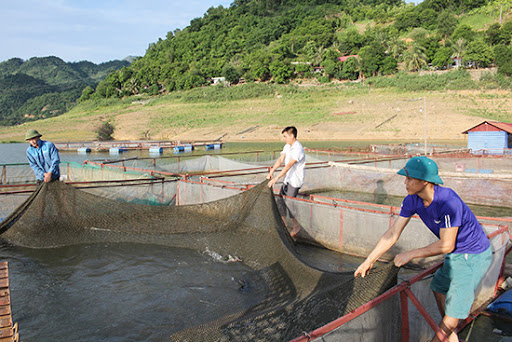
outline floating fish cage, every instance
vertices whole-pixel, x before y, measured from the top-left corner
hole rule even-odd
[[[301,259],[288,235],[265,230],[267,225],[261,225],[263,221],[275,216],[275,225],[284,217],[284,228],[290,231],[294,224],[299,224],[298,242],[364,258],[369,254],[383,233],[398,218],[399,207],[316,195],[294,198],[283,198],[277,195],[279,184],[274,190],[273,201],[263,203],[266,192],[263,183],[271,165],[264,166],[234,161],[218,156],[179,159],[182,179],[170,182],[142,179],[138,186],[147,191],[126,196],[146,198],[162,196],[161,204],[193,210],[210,215],[220,211],[225,218],[249,220],[251,226],[261,226],[265,233],[257,236],[273,236],[267,243],[278,241],[280,247],[271,250],[279,256],[276,260],[287,260],[302,271],[297,274],[289,269],[282,270],[279,262],[267,268],[267,276],[274,277],[286,285],[290,278],[304,280],[304,274],[315,271],[296,262],[295,258]],[[441,318],[429,287],[431,276],[440,266],[441,257],[431,257],[415,264],[420,270],[400,270],[397,284],[347,312],[340,312],[338,316],[328,320],[313,322],[317,315],[309,311],[311,306],[298,304],[313,300],[322,290],[322,279],[329,276],[325,274],[306,287],[285,286],[273,289],[287,299],[282,302],[271,300],[265,306],[266,314],[255,308],[250,317],[242,314],[246,322],[232,317],[220,325],[215,316],[210,323],[184,331],[184,337],[193,332],[206,340],[202,333],[213,327],[221,326],[223,330],[214,332],[242,338],[254,335],[235,335],[259,325],[268,328],[258,332],[257,338],[296,341],[429,341]],[[403,196],[403,177],[396,175],[397,169],[405,165],[406,159],[345,161],[341,163],[318,161],[308,163],[304,190],[335,187],[370,193],[381,192]],[[474,315],[462,324],[468,324],[498,293],[498,286],[503,283],[504,260],[510,249],[512,218],[478,217],[490,241],[493,252],[492,265],[478,289],[476,299],[472,309]],[[446,185],[461,193],[461,197],[470,197],[485,204],[490,203],[502,203],[511,183],[509,176],[505,173],[499,175],[470,173],[445,171],[440,166],[441,176]],[[383,256],[383,261],[390,261],[396,253],[430,244],[436,240],[417,216],[413,217],[396,245]],[[130,174],[134,177],[152,177],[173,175],[162,171],[127,166],[123,160],[122,165],[88,163],[83,172],[92,172],[96,174]],[[333,312],[333,303],[322,299],[323,307],[315,307],[314,312]],[[120,184],[107,186],[116,189],[112,193],[131,186]],[[63,174],[72,178],[74,174],[62,166]],[[7,195],[0,195],[0,203],[8,202]],[[256,186],[260,195],[248,195]],[[102,231],[100,226],[94,226],[99,235]],[[195,236],[189,241],[201,243]],[[147,163],[156,165],[156,161],[148,159]],[[246,210],[245,215],[236,215],[241,210]],[[287,217],[286,213],[291,213],[295,220]],[[223,227],[238,227],[226,223]],[[109,197],[107,191],[99,196]],[[280,319],[287,324],[276,324]]]

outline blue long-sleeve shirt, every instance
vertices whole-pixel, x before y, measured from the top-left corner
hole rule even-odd
[[[44,180],[44,173],[51,172],[53,179],[59,179],[60,175],[60,170],[59,166],[60,162],[60,158],[57,149],[53,143],[48,141],[39,140],[37,148],[30,146],[27,149],[26,153],[29,164],[33,170],[36,176],[36,179],[42,181]]]

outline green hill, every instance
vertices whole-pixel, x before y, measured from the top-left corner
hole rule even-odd
[[[0,125],[14,125],[28,121],[60,115],[73,107],[85,86],[94,86],[113,71],[130,65],[128,61],[114,61],[103,63],[98,65],[85,61],[74,63],[68,63],[57,57],[51,56],[42,58],[34,57],[26,61],[19,58],[12,58],[0,64]]]
[[[260,82],[285,83],[300,79],[314,78],[323,83],[335,80],[349,80],[394,74],[400,71],[415,71],[450,68],[454,56],[461,64],[483,69],[496,63],[505,75],[512,74],[511,50],[512,24],[509,20],[512,6],[512,1],[466,0],[462,1],[426,0],[417,5],[405,3],[401,0],[235,0],[229,8],[211,7],[202,17],[193,19],[186,28],[167,33],[167,37],[149,45],[145,56],[134,61],[131,66],[109,74],[98,86],[95,94],[88,94],[87,98],[121,97],[144,94],[154,95],[209,85],[214,78],[223,76],[230,84],[241,82]],[[504,24],[499,23],[501,3],[504,9]],[[345,61],[338,58],[351,55],[358,56]]]
[[[222,76],[229,85],[240,83],[253,83],[281,84],[293,83],[324,84],[334,82],[358,81],[366,86],[378,88],[392,87],[400,91],[472,89],[510,89],[512,69],[512,0],[470,0],[458,1],[425,0],[419,4],[407,4],[402,0],[236,0],[228,7],[210,7],[202,17],[193,19],[187,27],[168,32],[166,38],[150,44],[144,56],[136,59],[129,66],[127,61],[115,61],[98,65],[88,62],[66,63],[56,57],[35,58],[28,61],[13,59],[0,64],[0,78],[21,72],[44,81],[49,87],[29,101],[5,100],[8,111],[0,108],[0,124],[10,124],[58,115],[75,102],[78,88],[89,85],[78,100],[92,108],[116,102],[111,100],[143,95],[148,96],[173,94],[180,97],[184,91],[209,85]],[[483,73],[478,81],[463,72],[442,76],[410,77],[421,72],[443,71],[452,67],[454,57],[463,68],[484,69],[497,65],[499,74]],[[202,91],[197,101],[210,101]],[[63,98],[63,91],[73,92]],[[11,119],[4,120],[7,113]],[[62,100],[66,104],[57,106]]]

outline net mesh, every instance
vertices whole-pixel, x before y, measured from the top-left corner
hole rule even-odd
[[[182,341],[241,341],[286,340],[300,336],[305,331],[311,331],[349,312],[372,299],[395,284],[397,269],[391,264],[377,267],[365,278],[354,278],[352,272],[331,272],[323,271],[305,264],[283,224],[274,198],[265,181],[251,189],[227,198],[207,203],[181,206],[155,206],[118,202],[82,191],[60,181],[40,185],[29,198],[0,224],[0,238],[6,242],[14,245],[37,248],[47,248],[82,243],[134,242],[139,243],[150,243],[213,252],[242,261],[252,269],[256,277],[264,282],[257,287],[264,289],[265,295],[261,302],[242,311],[232,313],[199,326],[193,324],[187,329],[172,333],[171,340]]]

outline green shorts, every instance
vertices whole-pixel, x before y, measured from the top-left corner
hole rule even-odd
[[[492,257],[491,246],[488,249],[478,254],[469,254],[465,253],[457,254],[450,254],[446,255],[443,266],[435,273],[432,281],[430,287],[434,291],[446,295],[445,306],[445,314],[450,317],[461,319],[467,318],[475,297],[475,292],[481,280],[491,265]]]

